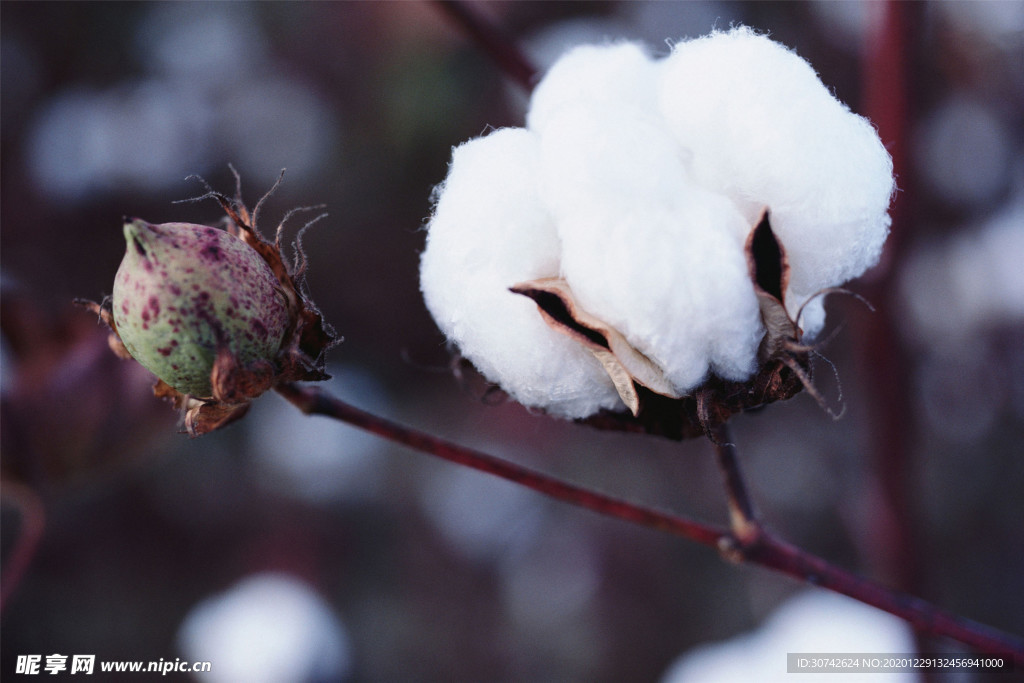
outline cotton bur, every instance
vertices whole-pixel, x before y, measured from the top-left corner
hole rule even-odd
[[[275,358],[289,320],[285,300],[273,272],[254,249],[222,229],[181,223],[153,225],[136,218],[124,224],[127,251],[115,278],[112,307],[115,325],[122,342],[135,359],[178,392],[201,398],[213,398],[211,374],[219,348],[224,347],[243,365]]]
[[[525,127],[499,129],[455,148],[446,180],[438,187],[421,262],[421,286],[429,311],[450,342],[489,379],[525,405],[573,419],[626,412],[641,420],[668,401],[704,428],[734,412],[790,396],[809,382],[808,343],[825,325],[821,293],[858,276],[877,261],[889,229],[888,207],[894,188],[891,160],[872,125],[834,98],[810,65],[791,50],[746,27],[677,43],[666,58],[656,58],[635,42],[577,47],[556,62],[533,91]]]
[[[283,259],[280,244],[283,221],[273,243],[256,231],[256,217],[267,194],[250,214],[237,191],[234,200],[207,187],[208,193],[198,199],[215,198],[227,214],[223,228],[182,223],[153,224],[135,218],[125,222],[126,253],[114,281],[113,294],[100,304],[86,301],[77,302],[98,314],[111,329],[110,346],[121,358],[133,358],[159,378],[153,392],[172,401],[184,414],[184,429],[194,437],[232,423],[244,415],[253,399],[282,382],[325,380],[325,351],[338,340],[306,293],[305,281],[306,259],[299,238],[295,243],[296,256],[293,263]]]

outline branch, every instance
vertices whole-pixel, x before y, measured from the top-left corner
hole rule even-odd
[[[728,426],[722,423],[712,434],[718,464],[723,476],[732,529],[732,546],[724,545],[721,549],[726,558],[736,562],[748,562],[769,568],[804,582],[820,586],[876,607],[904,619],[920,633],[949,636],[983,652],[1013,656],[1019,666],[1024,660],[1024,641],[989,627],[955,615],[913,596],[890,589],[839,568],[780,539],[766,529],[757,518],[739,464]]]
[[[277,391],[304,413],[328,416],[416,450],[511,481],[553,498],[595,511],[601,514],[687,538],[711,547],[716,547],[727,530],[681,518],[663,511],[643,507],[553,478],[547,475],[476,450],[461,446],[429,434],[389,421],[343,402],[316,387],[286,383],[277,386]]]
[[[436,0],[436,4],[446,15],[455,24],[489,56],[509,79],[519,85],[528,93],[533,89],[538,77],[538,73],[535,67],[515,43],[484,17],[471,3],[460,0]]]
[[[826,588],[879,608],[905,620],[920,631],[957,640],[979,651],[999,655],[1012,655],[1018,664],[1024,664],[1024,640],[950,613],[928,602],[869,581],[778,539],[756,521],[736,462],[735,447],[723,438],[718,445],[719,461],[727,480],[735,530],[729,531],[602,494],[382,418],[345,403],[316,387],[284,383],[277,386],[278,392],[306,414],[327,416],[428,454],[520,484],[552,498],[586,508],[604,515],[672,534],[718,549],[730,560],[760,565],[807,583]],[[727,432],[720,430],[718,436],[728,436]]]
[[[15,508],[20,516],[18,537],[3,572],[3,585],[0,591],[0,609],[6,607],[10,598],[19,584],[34,556],[45,527],[45,513],[39,497],[28,487],[16,482],[4,481],[3,488],[2,502]]]
[[[739,467],[735,444],[731,442],[731,434],[727,424],[721,423],[711,434],[716,454],[716,460],[722,475],[727,497],[731,526],[734,535],[741,544],[753,543],[763,531],[758,521]]]

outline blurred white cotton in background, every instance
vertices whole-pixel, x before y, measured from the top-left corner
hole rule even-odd
[[[913,155],[916,173],[929,184],[936,195],[955,205],[975,205],[994,199],[1004,188],[1009,176],[1007,172],[1014,155],[1014,141],[1007,126],[988,105],[964,94],[951,97],[937,106],[927,117],[915,133],[913,140]]]
[[[980,35],[998,45],[1009,48],[1019,50],[1021,46],[1021,36],[1024,31],[1024,3],[1010,0],[995,2],[952,2],[938,3],[935,8],[957,26],[957,30]]]
[[[162,188],[180,184],[185,176],[199,164],[209,131],[210,117],[203,103],[192,98],[192,93],[163,83],[143,81],[128,83],[105,90],[69,89],[53,97],[38,116],[28,139],[30,168],[38,184],[50,195],[71,200],[81,199],[94,192],[128,187],[139,189]]]
[[[1024,252],[1024,197],[1014,200],[982,225],[947,240],[928,244],[910,255],[900,281],[901,300],[909,315],[908,336],[933,346],[961,349],[966,339],[975,338],[996,326],[1024,323],[1024,269],[1020,266]]]
[[[718,29],[742,24],[745,7],[741,3],[704,0],[700,2],[632,2],[620,3],[616,5],[617,14],[633,29],[624,35],[648,42],[661,48],[665,42],[666,27],[670,27],[676,37],[691,37],[705,33],[710,26]]]
[[[954,237],[928,243],[910,253],[899,279],[901,305],[905,313],[904,335],[919,348],[915,372],[922,419],[945,440],[966,444],[987,434],[1008,398],[1012,398],[1016,381],[1012,368],[1008,370],[996,356],[992,341],[1000,331],[1024,330],[1024,270],[1020,267],[1024,250],[1024,198],[1016,198],[981,225],[959,231]]]
[[[787,653],[910,653],[916,651],[911,629],[900,619],[847,597],[822,590],[800,592],[775,611],[757,630],[722,642],[703,645],[688,652],[671,665],[660,683],[748,683],[755,681],[766,683],[789,681],[794,679],[819,681],[826,680],[845,681],[864,680],[851,673],[821,674],[787,674]],[[884,681],[895,683],[913,683],[918,680],[916,673],[884,673]],[[880,674],[863,674],[873,680]]]
[[[536,494],[528,489],[511,484],[467,468],[447,467],[434,471],[420,489],[420,503],[426,515],[439,533],[462,557],[475,561],[496,561],[510,555],[515,555],[538,536],[538,527],[542,522],[543,508]]]
[[[318,93],[300,79],[268,67],[263,58],[267,45],[251,13],[244,5],[229,3],[149,3],[136,34],[138,57],[147,71],[137,80],[118,82],[104,88],[77,86],[58,92],[42,105],[30,129],[27,142],[32,178],[43,193],[64,201],[84,201],[96,193],[123,190],[161,191],[182,185],[184,178],[230,161],[245,175],[273,177],[286,166],[293,181],[314,174],[326,162],[337,144],[333,114]]]
[[[577,621],[585,614],[601,582],[600,554],[589,534],[561,526],[545,529],[545,533],[535,536],[532,547],[501,565],[500,572],[503,600],[509,613],[526,632],[539,632],[538,637],[549,638],[568,628],[573,630],[584,626]]]
[[[262,177],[272,177],[286,166],[290,182],[295,182],[315,174],[319,168],[331,158],[337,142],[334,132],[339,129],[331,111],[319,95],[308,84],[282,73],[262,73],[241,85],[221,94],[220,106],[216,109],[217,121],[216,140],[227,149],[222,153],[240,167]]]
[[[343,680],[351,670],[351,646],[345,628],[321,597],[302,581],[285,574],[266,573],[248,577],[225,592],[200,602],[186,615],[178,634],[179,646],[184,657],[190,660],[211,662],[211,671],[195,674],[200,680],[215,683],[312,683]]]
[[[920,354],[916,364],[914,377],[920,399],[915,408],[927,426],[946,443],[970,444],[986,436],[1003,408],[1011,376],[993,359],[992,352],[980,338],[966,354],[963,348],[946,348],[936,352]],[[966,448],[959,453],[962,457],[970,459],[975,455]]]
[[[871,2],[837,2],[833,0],[814,0],[808,4],[815,18],[823,31],[828,33],[830,41],[855,55],[861,55],[869,35],[874,35],[882,20],[885,10],[885,3]]]
[[[306,416],[288,402],[269,399],[253,403],[249,418],[242,423],[248,430],[252,445],[250,449],[256,474],[265,487],[312,502],[336,501],[359,502],[370,500],[380,493],[386,476],[386,459],[382,451],[386,442],[374,435],[334,420]],[[373,376],[352,366],[333,366],[328,369],[333,379],[319,385],[328,393],[381,414],[390,413],[390,401],[383,389]]]
[[[158,3],[153,5],[143,19],[136,34],[138,53],[143,61],[154,73],[183,78],[200,87],[214,87],[232,83],[240,73],[263,68],[266,54],[266,39],[253,15],[252,7],[244,3]]]

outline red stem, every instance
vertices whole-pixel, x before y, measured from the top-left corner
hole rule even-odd
[[[393,441],[457,464],[491,474],[534,490],[547,496],[626,521],[688,538],[715,548],[727,530],[683,519],[666,512],[638,506],[628,502],[571,484],[496,457],[387,420],[340,401],[315,387],[281,384],[276,390],[305,413],[329,416]]]
[[[515,42],[511,40],[481,14],[472,3],[456,0],[436,0],[437,6],[471,39],[491,58],[508,78],[522,87],[526,92],[530,92],[538,80],[538,71],[519,48]]]
[[[21,518],[18,538],[4,569],[2,587],[0,587],[0,611],[6,606],[11,596],[19,584],[34,556],[45,527],[45,513],[38,496],[29,488],[19,483],[7,481],[3,485],[2,502],[16,508]]]
[[[764,566],[804,582],[830,589],[881,609],[906,620],[918,630],[955,639],[981,652],[1013,656],[1018,665],[1024,665],[1024,640],[950,613],[923,600],[884,587],[833,565],[775,537],[750,518],[750,533],[738,535],[715,526],[700,523],[589,490],[476,450],[465,447],[382,418],[345,403],[315,387],[286,383],[277,386],[277,391],[304,413],[327,416],[428,454],[520,484],[550,497],[615,518],[669,533],[718,549],[728,558]],[[724,458],[732,458],[735,481],[741,482],[734,452],[729,450]],[[745,493],[736,493],[739,509],[750,509]]]
[[[735,444],[731,442],[731,431],[726,423],[721,423],[711,434],[715,446],[716,460],[723,477],[732,531],[741,544],[753,542],[762,531],[760,524],[756,518],[755,510],[740,469]]]
[[[1017,667],[1024,666],[1024,639],[1003,632],[944,610],[924,600],[902,592],[890,589],[838,568],[764,531],[764,539],[744,551],[746,561],[770,568],[804,582],[813,584],[853,598],[904,619],[920,633],[953,638],[980,652],[1010,657]]]

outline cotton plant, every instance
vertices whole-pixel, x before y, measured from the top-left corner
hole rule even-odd
[[[421,264],[421,286],[427,306],[446,337],[485,376],[522,404],[561,417],[579,419],[619,413],[636,415],[666,399],[680,401],[701,431],[739,410],[793,395],[807,380],[807,344],[824,326],[823,295],[876,264],[889,230],[888,207],[895,188],[891,159],[872,124],[837,100],[805,60],[772,39],[743,27],[677,43],[665,58],[631,42],[574,48],[554,64],[532,93],[524,127],[499,129],[455,147],[446,179],[437,189]]]
[[[110,346],[121,358],[134,358],[156,376],[155,394],[174,402],[191,437],[217,430],[243,417],[256,397],[273,390],[306,414],[326,416],[456,464],[489,473],[554,498],[710,546],[732,561],[748,561],[876,605],[928,632],[949,636],[985,652],[1024,652],[1024,643],[862,579],[778,539],[756,518],[723,423],[732,414],[810,390],[809,353],[824,324],[823,296],[876,263],[889,229],[888,206],[894,191],[892,162],[870,123],[836,100],[808,64],[789,49],[744,27],[678,43],[661,59],[634,42],[580,47],[562,57],[533,91],[524,127],[499,129],[455,148],[448,176],[437,189],[421,262],[421,282],[426,305],[447,337],[484,375],[522,403],[553,415],[677,438],[709,433],[724,477],[731,526],[725,529],[619,499],[396,423],[338,399],[317,383],[328,379],[325,356],[339,338],[309,297],[300,229],[289,260],[280,245],[287,213],[271,242],[256,227],[265,195],[250,212],[242,201],[239,180],[234,198],[205,187],[226,213],[221,227],[129,219],[123,227],[127,250],[110,296],[101,303],[81,302],[111,328]],[[476,36],[496,40],[464,6],[453,14]],[[533,83],[528,63],[505,64],[521,83]],[[490,50],[507,58],[515,50]]]

